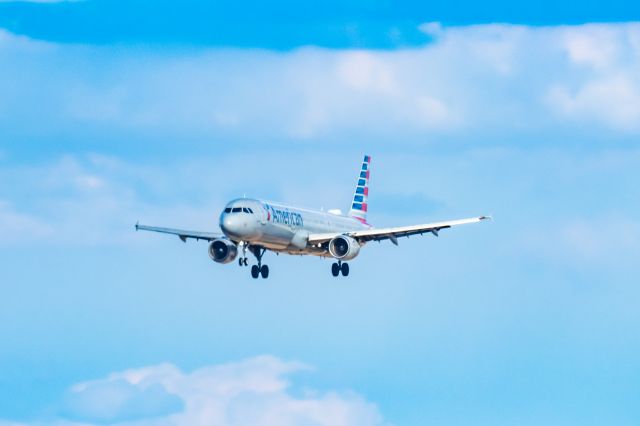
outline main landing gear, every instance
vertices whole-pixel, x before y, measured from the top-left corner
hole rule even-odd
[[[333,263],[332,266],[332,274],[335,278],[336,277],[340,275],[341,272],[344,277],[349,276],[349,265],[339,260],[337,263]]]
[[[255,256],[258,262],[258,265],[252,265],[251,270],[251,275],[255,280],[260,276],[265,279],[269,277],[269,267],[266,265],[262,265],[262,258],[267,249],[259,247],[252,246],[248,248]],[[247,259],[248,258],[244,257],[239,260],[239,264],[242,265],[247,266]]]
[[[251,274],[254,279],[256,279],[261,275],[264,279],[268,278],[269,274],[269,269],[267,265],[252,265],[251,270]]]

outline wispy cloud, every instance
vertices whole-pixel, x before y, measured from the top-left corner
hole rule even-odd
[[[33,215],[16,211],[16,210],[9,202],[0,200],[0,244],[14,244],[20,240],[32,241],[49,238],[55,234],[54,229],[48,224]]]

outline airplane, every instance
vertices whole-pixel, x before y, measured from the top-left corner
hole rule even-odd
[[[389,240],[397,246],[398,238],[427,233],[437,237],[440,230],[460,225],[480,222],[492,218],[487,216],[407,226],[376,228],[369,224],[367,220],[371,156],[365,154],[359,173],[351,207],[346,216],[339,210],[320,211],[300,208],[280,203],[257,199],[241,198],[230,201],[221,213],[219,219],[221,233],[184,230],[136,224],[134,229],[176,235],[185,243],[187,239],[204,240],[209,242],[208,252],[211,259],[217,263],[226,264],[233,262],[241,251],[238,261],[239,266],[248,266],[247,250],[255,256],[257,263],[251,266],[251,275],[255,280],[260,276],[266,279],[269,275],[269,267],[261,262],[266,251],[296,255],[311,255],[335,259],[330,271],[334,277],[349,275],[349,261],[355,258],[367,242]]]

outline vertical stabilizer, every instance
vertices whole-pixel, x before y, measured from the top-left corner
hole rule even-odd
[[[355,191],[351,208],[349,212],[349,216],[353,217],[364,223],[366,222],[366,218],[368,206],[369,183],[370,173],[371,158],[369,155],[365,155],[360,172]]]

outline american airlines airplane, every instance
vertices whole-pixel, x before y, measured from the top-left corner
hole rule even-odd
[[[247,250],[255,256],[257,263],[251,266],[252,278],[269,277],[269,267],[261,262],[266,251],[298,255],[312,255],[336,259],[331,270],[333,277],[349,275],[349,265],[346,261],[354,259],[367,242],[389,240],[397,246],[398,238],[427,233],[437,236],[440,230],[459,225],[479,222],[491,218],[487,216],[417,225],[382,228],[375,228],[365,221],[367,216],[371,157],[365,154],[349,213],[345,216],[338,210],[319,211],[300,208],[263,200],[242,198],[230,201],[221,213],[219,223],[222,233],[192,231],[135,224],[135,229],[177,235],[184,243],[188,238],[209,241],[209,255],[214,262],[225,264],[233,262],[241,251],[238,261],[239,266],[248,266]]]

